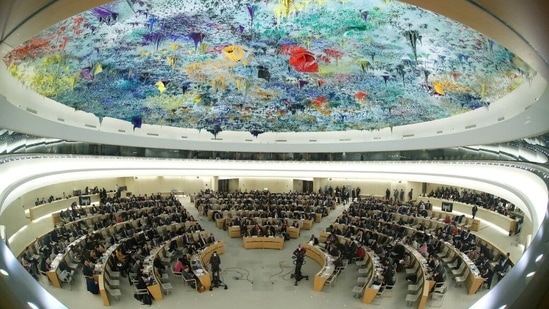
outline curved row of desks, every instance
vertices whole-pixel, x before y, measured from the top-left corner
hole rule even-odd
[[[50,269],[46,273],[48,278],[54,287],[61,288],[62,283],[59,277],[60,273],[59,265],[63,262],[67,262],[68,256],[71,250],[69,249],[62,253],[57,254],[55,258],[50,264]],[[69,244],[68,248],[73,248],[82,246],[85,246],[85,242],[87,235],[80,237]]]
[[[207,271],[207,264],[209,264],[213,251],[220,255],[224,253],[224,241],[218,241],[203,249],[198,255],[192,256],[194,257],[190,260],[199,262],[194,264],[198,267],[193,268],[194,274],[198,277],[201,284],[207,290],[209,290],[211,286],[211,275]]]
[[[460,258],[462,263],[466,266],[465,271],[466,280],[465,284],[468,294],[475,294],[484,281],[475,265],[467,256],[456,249],[449,243],[445,243],[443,249],[453,254],[452,258]],[[415,261],[419,266],[418,279],[422,280],[423,284],[422,288],[423,288],[418,308],[424,308],[430,290],[435,283],[427,278],[427,272],[425,266],[424,266],[426,262],[424,257],[420,255],[417,251],[409,246],[405,246]],[[414,228],[407,226],[403,226],[407,231],[407,236],[411,236],[415,233],[424,233],[423,231],[419,231]],[[343,233],[345,232],[348,226],[344,224],[334,224],[332,225]],[[325,240],[330,233],[323,232],[320,236],[320,241]],[[384,224],[397,224],[393,222],[385,223],[387,222],[381,222]],[[341,237],[338,237],[341,242]]]
[[[109,247],[102,257],[102,263],[96,264],[96,278],[99,284],[99,290],[105,306],[111,305],[105,288],[105,283],[104,270],[107,266],[107,260],[111,253],[118,247],[119,243],[126,240],[127,238]],[[50,270],[46,274],[54,287],[61,288],[61,282],[59,278],[59,273],[58,264],[70,254],[70,249],[58,255],[51,264]],[[100,233],[105,237],[110,237],[116,234],[128,224],[134,227],[138,226],[139,218],[134,220],[126,221],[92,232],[95,233]],[[157,227],[157,232],[162,235],[169,232],[175,232],[181,228],[187,228],[195,224],[197,221],[186,221],[188,222],[175,223]],[[166,249],[170,242],[166,242],[163,246],[153,249],[150,255],[144,263],[145,266],[152,265],[152,261],[161,254],[165,257]],[[154,284],[147,287],[155,300],[163,299],[158,277],[157,277]],[[85,235],[72,242],[68,248],[73,248],[77,246],[83,246],[88,235]],[[200,280],[203,285],[209,288],[210,284],[210,279],[206,271],[204,276],[198,276],[199,278],[204,277]],[[206,231],[191,233],[192,239],[198,239],[198,234],[202,233],[206,237],[210,234]],[[181,234],[174,237],[177,241],[179,247],[183,246]],[[200,260],[209,260],[210,254],[206,250],[200,255],[208,257]]]
[[[512,233],[516,232],[517,224],[517,220],[490,210],[484,208],[479,206],[477,211],[476,216],[477,217],[492,223],[503,229]],[[430,201],[433,205],[440,208],[443,202],[448,202],[453,204],[453,210],[468,215],[472,214],[473,205],[450,200],[445,200],[436,198],[418,197],[418,201],[421,201],[425,202]]]
[[[434,218],[429,216],[425,218],[412,216],[396,213],[395,212],[393,218],[391,222],[379,221],[385,224],[397,224],[398,226],[398,221],[402,218],[406,222],[411,219],[415,220],[414,221],[414,226],[421,224],[427,229],[424,231],[420,231],[429,234],[434,230],[438,228],[443,227],[446,225],[442,220]],[[477,245],[482,245],[487,247],[493,257],[493,261],[497,260],[497,258],[501,256],[506,255],[505,251],[495,244],[485,239],[478,235],[473,234],[477,241]],[[407,225],[401,225],[407,228],[411,228],[414,232],[419,230],[416,229]],[[376,214],[380,212],[377,210],[373,210],[369,213]],[[357,217],[350,217],[353,219],[361,220],[361,218]],[[459,226],[457,228],[466,229],[466,226]],[[339,226],[335,222],[332,226]],[[512,261],[513,266],[515,261]]]
[[[468,294],[475,294],[485,280],[480,276],[480,272],[472,261],[466,255],[455,248],[451,243],[445,242],[442,251],[447,250],[452,257],[452,259],[458,258],[462,260],[460,261],[465,264],[466,268],[466,279],[465,283],[467,290]],[[405,228],[409,231],[409,235],[412,233],[422,232],[415,229],[411,227],[405,226]],[[446,255],[447,258],[450,255]]]
[[[366,275],[367,280],[364,285],[364,289],[362,299],[362,303],[369,304],[373,302],[378,293],[380,289],[379,285],[374,284],[374,281],[377,275],[379,275],[378,270],[379,266],[379,262],[377,258],[371,251],[367,250],[364,261],[366,266],[366,268],[370,270]]]
[[[314,246],[307,243],[302,243],[301,246],[306,249],[305,255],[310,258],[314,260],[321,268],[318,273],[315,274],[313,287],[314,291],[321,291],[325,284],[327,279],[331,277],[335,270],[335,265],[333,264],[334,258],[329,254]]]
[[[363,284],[360,292],[362,295],[361,299],[362,303],[368,304],[372,303],[379,291],[381,286],[375,284],[375,279],[380,275],[379,270],[381,267],[379,263],[379,258],[372,251],[368,249],[364,258],[359,268],[362,267],[367,270],[367,272],[364,277],[367,278]],[[350,241],[354,241],[353,239],[345,237],[341,235],[337,235],[338,242],[344,245]],[[324,244],[329,237],[330,233],[325,232],[321,232],[319,241]]]
[[[122,210],[112,213],[106,213],[88,214],[80,219],[68,222],[58,222],[63,224],[62,226],[67,230],[71,230],[75,226],[84,226],[82,231],[85,233],[102,231],[102,236],[107,236],[106,228],[112,227],[112,225],[98,230],[94,230],[94,224],[113,215],[116,216],[123,213],[137,213],[139,218],[143,214],[153,209],[156,206],[151,206],[142,208],[127,210]],[[21,251],[20,255],[28,251],[35,257],[39,255],[39,247],[45,237],[53,231],[50,231],[36,238],[31,242]],[[119,226],[122,224],[128,223],[135,228],[139,227],[139,219],[134,219],[115,224]],[[162,218],[165,219],[172,214],[170,213],[165,213],[158,215]],[[176,207],[174,206],[163,206],[166,208]],[[51,215],[54,216],[58,215],[58,212]],[[112,228],[109,233],[112,235]],[[190,220],[185,222],[191,222]],[[113,231],[117,233],[117,230]]]
[[[224,253],[224,241],[218,241],[211,244],[191,257],[192,269],[193,272],[199,280],[200,284],[206,289],[209,289],[211,285],[211,275],[207,270],[207,266],[214,251],[221,255]],[[143,272],[151,275],[154,279],[152,284],[147,285],[147,288],[154,300],[158,301],[163,299],[161,283],[161,278],[158,272],[154,267],[154,259],[166,256],[167,248],[171,241],[169,241],[159,247],[153,248],[150,255],[144,260]],[[120,244],[114,244],[103,254],[102,263],[96,264],[95,271],[100,291],[104,306],[110,306],[110,301],[105,286],[106,279],[105,275],[108,265],[107,260],[110,255]],[[177,235],[171,240],[176,240],[179,247],[183,246],[181,236]]]
[[[412,258],[411,267],[416,270],[416,274],[418,279],[415,283],[421,285],[419,292],[419,296],[418,309],[424,309],[431,289],[435,285],[435,281],[431,280],[428,274],[428,268],[426,259],[415,249],[408,245],[403,245]]]

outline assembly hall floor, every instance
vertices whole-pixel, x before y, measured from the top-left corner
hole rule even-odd
[[[351,263],[337,278],[331,286],[325,286],[320,293],[313,291],[313,277],[321,268],[316,262],[308,258],[302,269],[303,274],[310,275],[310,280],[301,280],[296,287],[291,276],[294,270],[292,253],[299,243],[307,241],[311,234],[319,235],[345,208],[341,204],[319,223],[315,223],[312,230],[302,230],[300,239],[293,239],[285,242],[283,250],[257,249],[244,249],[241,238],[229,238],[227,232],[216,228],[214,222],[210,222],[205,218],[199,218],[202,227],[214,233],[216,239],[225,241],[225,252],[221,257],[222,279],[229,289],[218,288],[200,293],[183,283],[177,278],[169,277],[174,290],[159,301],[154,301],[152,306],[144,305],[133,297],[133,289],[125,278],[120,278],[120,288],[122,295],[118,301],[111,298],[111,308],[178,308],[190,306],[190,308],[256,308],[260,309],[303,308],[327,309],[342,308],[356,309],[369,307],[392,308],[404,308],[408,306],[405,300],[408,290],[404,272],[397,273],[397,282],[393,291],[375,299],[374,304],[366,305],[353,296],[353,288],[357,283],[357,266]],[[69,308],[87,309],[103,307],[101,297],[86,291],[85,281],[80,269],[76,274],[70,290],[66,288],[60,289],[52,287],[43,279],[41,283],[47,290]],[[448,289],[442,300],[429,300],[426,307],[467,308],[490,291],[482,288],[477,294],[468,296],[465,285],[456,287],[450,274],[447,280]],[[476,234],[496,244],[502,249],[509,252],[516,258],[522,254],[523,245],[516,245],[516,238],[507,236],[505,232],[482,221],[480,230]],[[12,249],[23,246],[32,240],[33,231],[45,230],[45,225],[51,225],[51,220],[41,220],[28,226],[25,231],[11,241]],[[180,197],[181,201],[194,216],[198,217],[197,211],[187,197]],[[410,308],[418,308],[416,303]]]

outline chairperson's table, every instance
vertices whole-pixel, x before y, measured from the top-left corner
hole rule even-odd
[[[280,237],[259,237],[253,236],[251,237],[243,237],[243,242],[244,248],[249,249],[277,249],[282,250],[284,246],[284,238]]]

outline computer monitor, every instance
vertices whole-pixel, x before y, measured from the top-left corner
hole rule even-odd
[[[453,208],[453,203],[447,202],[442,202],[441,208],[443,210],[441,211],[452,212]]]

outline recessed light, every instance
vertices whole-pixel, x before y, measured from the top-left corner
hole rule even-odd
[[[534,277],[535,271],[532,272],[528,273],[526,276],[526,278],[531,278],[533,275]]]
[[[536,263],[539,263],[542,259],[544,255],[542,254],[541,254],[537,256],[535,260]]]
[[[9,273],[4,269],[0,269],[0,274],[7,277],[8,275],[9,277]]]

